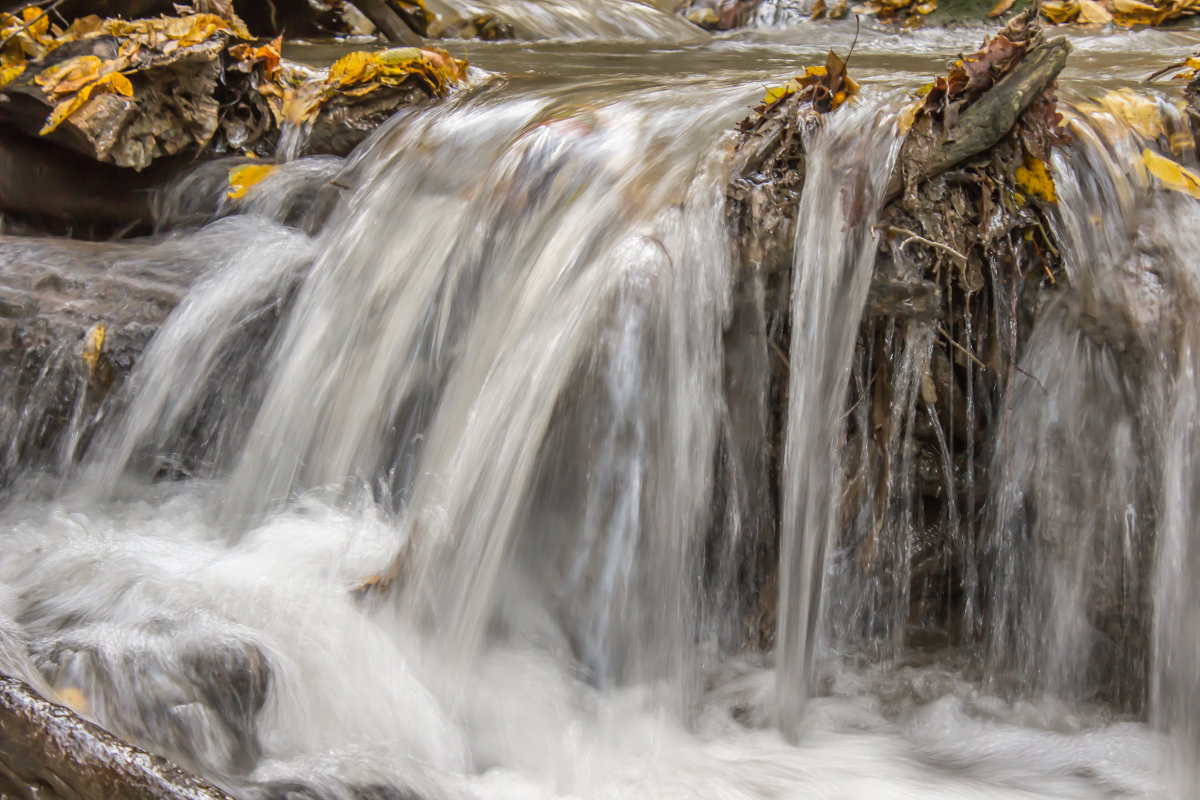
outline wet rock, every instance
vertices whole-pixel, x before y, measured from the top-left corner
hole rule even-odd
[[[204,625],[190,627],[185,620],[163,620],[143,625],[134,635],[119,642],[97,642],[86,628],[77,628],[33,644],[35,663],[60,694],[76,698],[77,708],[124,737],[171,756],[176,762],[211,775],[242,776],[252,770],[261,755],[256,718],[266,701],[272,675],[267,659],[254,643]]]
[[[251,790],[256,800],[421,800],[421,795],[408,789],[380,785],[340,787],[334,789],[308,784],[298,781],[275,781]]]
[[[11,313],[0,314],[0,399],[0,487],[12,479],[19,470],[54,467],[71,461],[87,442],[92,423],[113,383],[123,381],[155,330],[177,302],[193,276],[166,268],[154,270],[136,262],[139,249],[48,239],[26,239],[0,236],[0,250],[7,266],[0,276],[0,296]],[[94,365],[108,372],[106,380],[89,382],[95,371],[85,360],[86,339],[99,323],[105,325],[105,335]]]
[[[678,9],[678,13],[694,24],[711,31],[724,31],[744,26],[757,6],[761,4],[761,0],[688,0]]]
[[[430,26],[430,35],[436,38],[478,39],[485,41],[507,40],[517,38],[513,26],[495,14],[480,14],[469,17],[454,16],[439,18]]]

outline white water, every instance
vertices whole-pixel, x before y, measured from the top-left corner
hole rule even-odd
[[[701,574],[722,429],[728,415],[721,376],[734,266],[722,210],[724,132],[760,94],[761,78],[738,73],[647,88],[597,81],[585,91],[495,86],[394,122],[333,174],[329,160],[297,161],[251,195],[252,216],[233,216],[146,250],[174,263],[181,243],[208,262],[204,274],[155,340],[80,472],[53,495],[31,477],[0,510],[0,665],[56,692],[105,725],[214,779],[241,797],[616,798],[1024,798],[1167,797],[1163,740],[1149,727],[1071,695],[1069,678],[1005,695],[980,686],[970,653],[891,652],[883,664],[808,667],[825,646],[810,620],[835,581],[803,581],[826,568],[839,458],[835,450],[871,253],[871,214],[894,140],[877,91],[838,112],[818,136],[800,234],[794,323],[809,348],[793,351],[788,506],[793,583],[783,602],[785,639],[772,662],[721,641],[736,599],[707,593]],[[1162,457],[1165,542],[1158,569],[1159,726],[1173,732],[1175,796],[1189,797],[1198,706],[1190,582],[1194,383],[1187,350],[1159,348],[1179,366]],[[928,357],[928,329],[900,347],[910,382]],[[197,182],[194,205],[175,205],[178,220],[196,219],[220,205]],[[258,709],[239,706],[233,690],[266,674]],[[1039,436],[1038,392],[1013,400]],[[1060,354],[1064,343],[1049,334],[1026,367],[1037,375],[1036,353]],[[1066,636],[1059,659],[1069,673],[1082,640]],[[1093,378],[1066,373],[1063,402]],[[192,477],[156,484],[147,479],[164,466]],[[719,566],[737,574],[739,548],[730,541]],[[1095,536],[1118,532],[1099,507]],[[193,459],[181,452],[199,429],[204,445]],[[1132,205],[1111,212],[1143,227]]]
[[[428,9],[440,15],[456,15],[466,18],[482,14],[490,14],[511,25],[520,39],[569,39],[604,38],[695,40],[705,37],[701,31],[677,17],[639,0],[588,0],[587,4],[567,0],[429,0]]]
[[[899,144],[890,116],[880,117],[874,109],[855,108],[818,130],[812,142],[795,243],[789,397],[781,538],[781,581],[779,637],[777,648],[779,724],[787,735],[798,735],[801,722],[799,714],[810,691],[809,680],[815,673],[815,640],[826,557],[837,520],[841,465],[839,455],[854,345],[874,265],[878,236],[873,228]],[[852,160],[839,157],[845,152],[857,153]]]

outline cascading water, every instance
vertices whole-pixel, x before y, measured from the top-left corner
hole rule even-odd
[[[483,84],[441,106],[396,117],[347,159],[301,159],[281,166],[235,209],[224,199],[223,166],[196,172],[164,205],[165,234],[143,243],[89,247],[104,278],[187,289],[90,436],[71,436],[57,485],[17,465],[0,514],[0,668],[246,798],[865,797],[1188,797],[1197,781],[1200,659],[1194,625],[1197,373],[1190,310],[1199,296],[1191,243],[1172,232],[1200,223],[1193,205],[1124,176],[1140,150],[1107,142],[1082,123],[1055,167],[1068,286],[1043,309],[998,412],[995,441],[967,443],[930,410],[937,372],[952,369],[935,323],[861,322],[877,246],[876,217],[897,147],[890,86],[870,87],[814,130],[795,246],[777,644],[766,657],[745,645],[746,584],[762,510],[767,391],[757,382],[772,353],[761,330],[738,345],[733,325],[765,326],[762,287],[747,293],[725,217],[727,133],[772,74],[760,65],[697,75],[692,45],[643,56],[665,75],[599,74],[564,85],[556,74]],[[927,524],[916,484],[945,484],[945,523],[978,566],[954,591],[966,647],[924,651],[912,646],[916,541]],[[593,21],[536,35],[655,36],[637,23],[647,6],[600,3],[593,12],[630,11],[623,30]],[[854,356],[866,326],[885,343],[869,357],[889,362],[887,393]],[[1150,670],[1151,717],[1172,743],[1119,710],[1137,707],[1138,668]],[[1153,612],[1154,635],[1104,613],[1099,597]],[[916,458],[913,432],[924,424],[938,447],[932,464]],[[874,56],[868,31],[862,71],[888,71],[886,42]],[[845,431],[880,425],[879,454]],[[35,258],[67,260],[72,248],[40,243]],[[790,62],[818,48],[804,41],[773,56]],[[550,74],[572,55],[543,43]],[[4,239],[0,247],[15,264],[31,245]],[[556,4],[512,4],[532,19]],[[731,64],[738,45],[726,39],[713,50]],[[1157,759],[1175,750],[1169,788]],[[966,395],[968,417],[990,399]]]
[[[837,520],[840,431],[855,342],[875,259],[876,234],[873,227],[900,140],[893,124],[877,119],[874,109],[857,109],[818,130],[810,152],[795,247],[791,360],[781,540],[781,582],[777,677],[780,726],[791,736],[797,732],[812,670],[822,582],[829,540]],[[865,157],[844,162],[837,154],[853,149]]]
[[[469,17],[488,13],[512,26],[519,36],[526,39],[559,38],[573,39],[586,38],[622,38],[696,40],[701,35],[695,28],[676,17],[640,0],[589,0],[587,4],[574,3],[569,0],[429,0],[429,8],[439,14],[449,14]]]
[[[1051,657],[1050,679],[1068,679],[1071,661],[1111,671],[1108,681],[1119,692],[1125,679],[1149,662],[1152,715],[1172,739],[1171,784],[1176,796],[1192,796],[1200,782],[1200,733],[1196,723],[1200,700],[1200,636],[1191,622],[1197,598],[1192,580],[1199,542],[1192,513],[1198,476],[1195,420],[1200,413],[1195,314],[1200,291],[1198,243],[1180,232],[1196,229],[1200,216],[1193,203],[1170,193],[1152,191],[1148,173],[1124,167],[1155,144],[1111,122],[1092,129],[1080,120],[1072,127],[1080,143],[1076,163],[1060,166],[1066,177],[1062,222],[1076,305],[1062,316],[1076,327],[1067,340],[1081,374],[1058,370],[1049,387],[1053,407],[1074,406],[1056,412],[1082,426],[1061,450],[1090,460],[1078,473],[1102,476],[1100,480],[1062,484],[1063,477],[1044,476],[1050,486],[1060,485],[1052,505],[1078,508],[1069,526],[1044,529],[1039,537],[1053,548],[1045,571],[1058,613],[1050,622],[1058,635],[1041,649]],[[1136,620],[1114,614],[1113,599],[1124,599],[1127,609],[1153,608],[1153,630],[1140,630]],[[1054,525],[1057,509],[1043,502],[1038,509]],[[1062,535],[1070,530],[1081,540],[1064,547]],[[1166,128],[1187,123],[1167,116]]]

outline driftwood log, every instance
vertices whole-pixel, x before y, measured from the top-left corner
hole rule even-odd
[[[1032,48],[1016,67],[1000,80],[947,129],[940,129],[932,135],[914,128],[903,144],[897,167],[889,182],[886,198],[890,200],[898,196],[906,184],[914,185],[937,176],[974,155],[988,150],[1011,131],[1021,115],[1056,79],[1065,66],[1071,47],[1064,37],[1059,37]]]
[[[128,744],[66,707],[46,700],[21,681],[0,675],[0,797],[27,800],[141,800],[148,798],[168,798],[182,800],[233,800],[228,794],[162,758]]]

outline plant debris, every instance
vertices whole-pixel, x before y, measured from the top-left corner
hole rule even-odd
[[[923,17],[937,10],[938,5],[937,0],[868,0],[852,9],[854,13],[873,16],[883,22],[900,22],[906,27],[916,27],[920,25]]]
[[[1054,84],[1070,48],[1062,39],[1046,40],[1036,17],[1024,12],[917,92],[895,122],[903,141],[878,216],[875,264],[856,348],[852,396],[857,398],[844,418],[848,476],[837,542],[839,563],[885,582],[895,571],[896,541],[910,532],[888,528],[888,510],[895,502],[914,502],[926,516],[929,531],[950,531],[963,498],[949,497],[939,476],[916,486],[894,485],[888,453],[903,435],[905,458],[933,465],[941,463],[946,441],[986,442],[983,426],[1004,419],[1004,395],[1014,378],[1023,379],[1016,362],[1036,306],[1067,280],[1049,217],[1059,197],[1050,160],[1054,148],[1066,142]],[[807,88],[820,73],[810,72],[769,92],[755,114],[739,126],[726,213],[756,302],[764,305],[762,329],[772,373],[767,381],[768,425],[784,425],[791,343],[788,312],[794,278],[792,249],[804,185],[806,145],[823,115],[835,107],[836,88]],[[919,541],[900,539],[913,559],[913,597],[920,598],[930,586],[951,587],[965,565],[943,554],[956,552],[936,533]],[[918,383],[901,385],[892,366],[910,356],[925,341],[927,365]],[[916,600],[910,610],[918,624],[939,625],[934,605]],[[990,405],[986,414],[967,415],[963,398]],[[978,462],[962,467],[982,470],[983,449],[961,449]],[[894,399],[915,394],[922,400],[914,406]],[[771,539],[764,546],[769,564],[775,560]]]
[[[845,62],[830,49],[825,65],[806,68],[805,74],[791,79],[787,83],[768,90],[757,113],[764,114],[785,98],[797,95],[800,102],[809,103],[818,113],[827,113],[837,108],[843,103],[857,94],[859,87],[847,74]]]
[[[1167,0],[1163,2],[1143,2],[1139,0],[1042,0],[1040,7],[1041,16],[1048,21],[1057,24],[1069,23],[1098,26],[1110,23],[1129,28],[1143,26],[1159,26],[1186,18],[1200,12],[1200,0]]]
[[[345,151],[399,106],[442,96],[466,78],[466,65],[440,50],[409,48],[347,54],[325,72],[284,61],[281,39],[255,40],[235,14],[219,15],[181,6],[178,15],[131,20],[84,17],[62,30],[34,8],[0,16],[0,34],[7,42],[0,50],[0,74],[4,94],[23,102],[6,104],[0,115],[28,133],[55,137],[55,141],[104,162],[141,170],[157,159],[188,151],[266,155],[273,151],[285,123],[313,128],[317,117],[327,113],[336,117],[327,122],[325,136],[314,139],[318,147],[329,141],[337,151]],[[346,128],[342,135],[330,136],[338,125]],[[46,108],[40,121],[35,118],[38,108]]]

